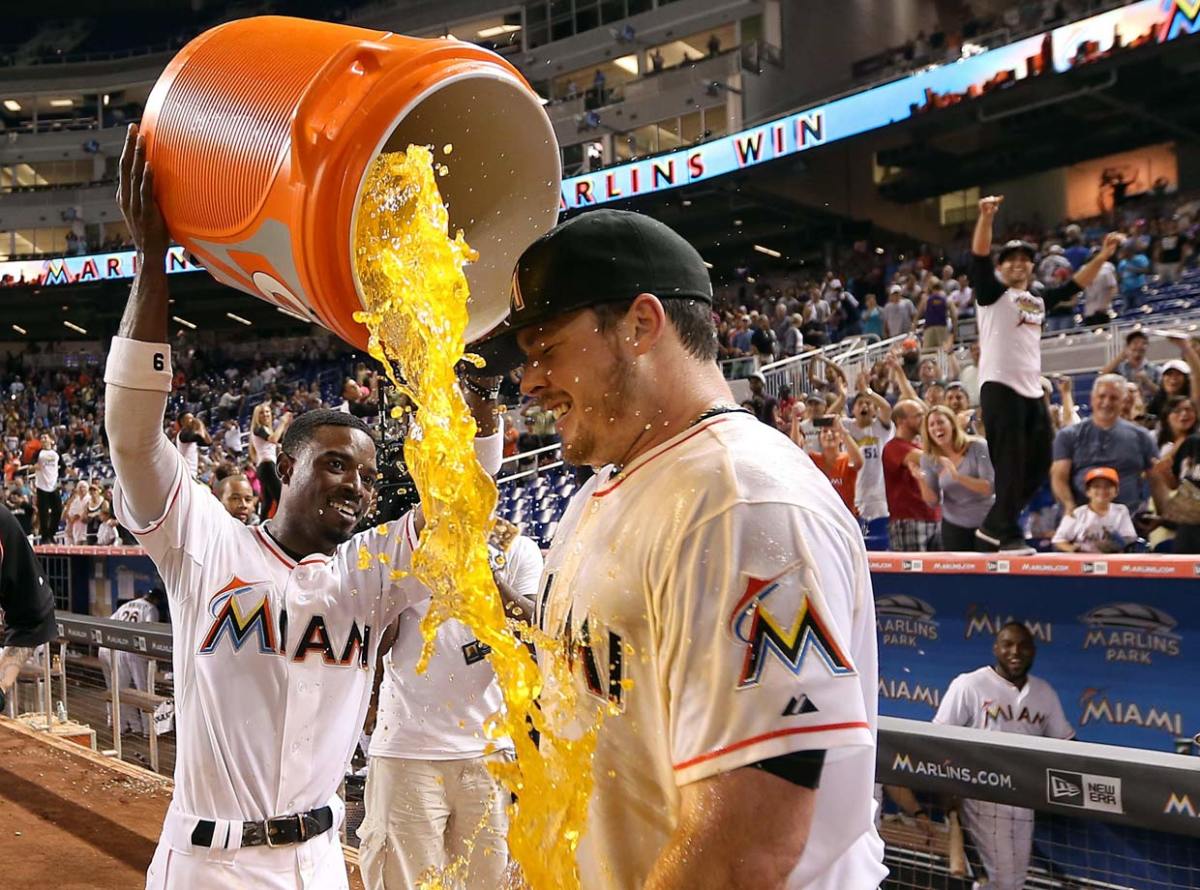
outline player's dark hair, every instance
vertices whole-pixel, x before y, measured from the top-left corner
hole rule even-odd
[[[223,461],[214,468],[213,473],[213,480],[214,488],[221,482],[228,477],[242,474],[242,472],[234,463],[227,461]]]
[[[296,417],[289,426],[282,439],[281,446],[284,453],[293,456],[312,440],[317,429],[324,426],[337,426],[348,427],[359,430],[374,440],[374,435],[370,427],[361,419],[349,413],[333,409],[322,408],[309,411]]]
[[[686,350],[692,357],[705,362],[715,362],[718,354],[717,334],[710,305],[702,300],[687,298],[659,298],[667,317],[676,331]],[[592,307],[599,320],[601,333],[608,332],[632,306],[633,300],[620,302],[600,304]]]
[[[1031,640],[1033,639],[1033,634],[1026,624],[1020,621],[1013,620],[1006,623],[999,628],[997,632],[997,637],[1005,630],[1011,628],[1018,629]]]

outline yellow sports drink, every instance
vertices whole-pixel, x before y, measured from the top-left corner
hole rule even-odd
[[[429,147],[414,145],[376,157],[366,175],[354,236],[356,269],[366,309],[355,316],[370,329],[369,349],[417,411],[405,444],[405,459],[421,498],[426,523],[412,561],[412,572],[432,590],[432,604],[422,626],[426,644],[418,670],[427,662],[437,627],[450,617],[462,621],[491,652],[490,659],[505,699],[505,712],[493,716],[485,729],[490,738],[511,737],[517,754],[514,762],[495,766],[495,773],[517,800],[510,808],[509,850],[528,885],[536,890],[570,890],[579,886],[574,850],[583,831],[592,784],[592,761],[599,715],[579,714],[576,700],[542,701],[542,676],[525,642],[538,644],[547,670],[566,673],[569,667],[555,643],[506,618],[488,561],[487,542],[497,498],[496,486],[477,461],[472,442],[477,428],[457,383],[456,368],[466,352],[468,283],[463,267],[477,258],[461,232],[449,234],[449,216],[438,189],[439,178],[447,174],[452,146],[442,146],[439,159]],[[452,888],[463,884],[465,863],[460,861],[425,881],[426,888]],[[586,729],[565,738],[550,725],[549,713],[581,718]],[[531,727],[542,733],[541,749],[532,741]],[[552,684],[570,696],[571,682]]]

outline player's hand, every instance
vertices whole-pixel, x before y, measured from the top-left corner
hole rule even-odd
[[[986,196],[980,200],[978,205],[981,215],[989,219],[994,217],[1004,199],[1002,195]]]
[[[1125,242],[1126,238],[1124,234],[1120,232],[1110,232],[1105,236],[1102,247],[1102,251],[1106,258],[1111,258],[1116,252]]]
[[[137,124],[130,124],[120,160],[119,183],[116,200],[136,248],[143,256],[145,264],[165,258],[170,239],[167,226],[155,199],[153,171],[147,163],[145,137],[139,133]]]

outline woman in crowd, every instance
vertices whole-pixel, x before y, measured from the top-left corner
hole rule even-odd
[[[976,549],[975,531],[994,503],[994,472],[985,441],[966,435],[954,411],[941,404],[930,409],[925,418],[922,433],[924,449],[917,478],[924,499],[929,506],[942,505],[942,542],[945,549],[953,551],[972,551]]]
[[[97,482],[92,482],[89,487],[86,503],[86,543],[94,546],[97,542],[97,534],[103,519],[102,514],[106,506],[101,484]]]
[[[264,402],[256,406],[252,413],[250,429],[250,448],[251,460],[260,485],[259,512],[260,520],[265,521],[273,516],[283,487],[276,468],[278,446],[292,419],[292,415],[289,411],[273,426],[273,416],[270,403]]]
[[[1157,440],[1161,459],[1169,459],[1181,443],[1191,435],[1197,432],[1200,427],[1195,403],[1188,397],[1181,394],[1167,398],[1163,408],[1163,418],[1159,425]]]

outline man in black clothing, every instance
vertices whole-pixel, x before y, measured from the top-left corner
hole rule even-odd
[[[19,523],[7,508],[0,504],[0,607],[4,614],[4,626],[0,634],[0,710],[4,709],[5,699],[23,664],[33,655],[33,647],[56,638],[57,632],[54,616],[54,599],[44,572]]]
[[[993,220],[1004,197],[990,196],[979,200],[980,213],[975,227],[969,276],[978,307],[980,400],[991,459],[995,470],[996,501],[976,533],[981,549],[1031,553],[1018,523],[1020,512],[1047,478],[1051,462],[1051,426],[1043,399],[1041,383],[1041,335],[1047,309],[1072,299],[1095,279],[1103,265],[1121,245],[1124,237],[1118,233],[1107,234],[1101,249],[1065,283],[1045,290],[1041,296],[1033,294],[1035,247],[1023,241],[1008,241],[1000,250],[997,265],[992,265],[991,250]]]

